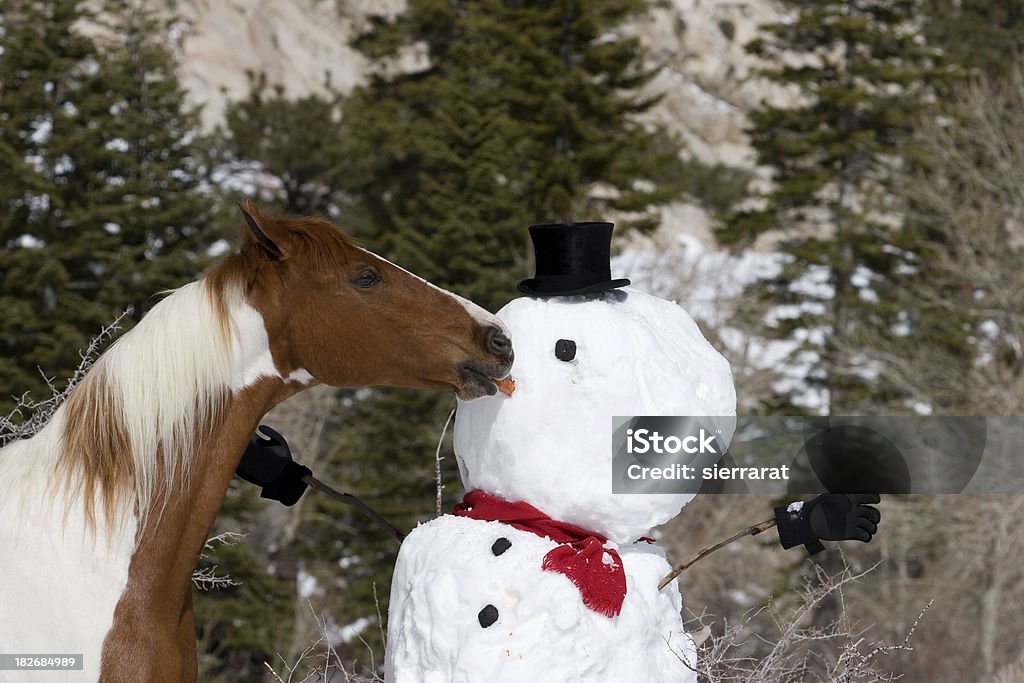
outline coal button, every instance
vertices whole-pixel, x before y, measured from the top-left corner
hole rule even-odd
[[[499,614],[497,608],[492,605],[488,604],[479,612],[478,617],[479,622],[482,627],[485,628],[489,627],[497,621]]]

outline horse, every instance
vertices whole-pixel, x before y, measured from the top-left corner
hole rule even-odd
[[[102,355],[39,432],[0,451],[0,653],[81,655],[80,670],[47,674],[0,671],[0,679],[95,681],[196,681],[197,673],[191,575],[245,447],[261,417],[277,403],[319,382],[341,388],[377,385],[453,391],[463,400],[496,393],[495,381],[507,375],[514,357],[507,331],[492,314],[364,249],[326,219],[271,216],[248,201],[239,205],[245,222],[242,245],[198,279],[171,292]]]

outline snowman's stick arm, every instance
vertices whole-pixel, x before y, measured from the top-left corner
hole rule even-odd
[[[757,535],[776,525],[776,520],[772,518],[742,529],[726,539],[702,549],[689,559],[675,566],[669,574],[662,578],[658,586],[659,590],[661,590],[684,571],[707,555],[743,537]]]
[[[351,505],[372,519],[401,543],[405,537],[404,533],[399,530],[378,513],[354,495],[340,492],[310,475],[302,476],[303,481],[316,490],[344,504]]]

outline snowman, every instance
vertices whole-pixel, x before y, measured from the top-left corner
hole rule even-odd
[[[729,363],[707,342],[691,317],[677,305],[628,286],[630,280],[610,278],[609,258],[612,223],[579,223],[531,226],[538,275],[518,285],[526,296],[512,301],[496,314],[509,329],[516,350],[510,385],[493,396],[458,404],[454,445],[466,496],[450,514],[419,526],[403,541],[392,584],[389,614],[386,677],[388,682],[488,683],[538,681],[695,681],[696,648],[682,625],[681,596],[674,583],[658,591],[659,580],[671,570],[663,551],[648,538],[652,528],[676,517],[693,493],[613,494],[612,441],[614,416],[648,415],[717,416],[716,432],[726,446],[733,433],[736,399]]]
[[[657,588],[670,569],[664,553],[649,537],[650,530],[676,516],[694,493],[613,493],[613,434],[623,430],[628,416],[686,416],[715,434],[723,454],[735,430],[735,393],[728,362],[709,345],[688,313],[673,303],[629,287],[629,279],[610,279],[611,223],[532,226],[530,232],[536,254],[537,276],[518,285],[526,296],[512,301],[496,314],[511,332],[516,354],[510,377],[493,396],[458,404],[454,448],[467,494],[454,512],[417,527],[402,543],[392,583],[385,671],[389,683],[501,683],[591,681],[695,682],[696,649],[681,620],[682,599],[674,582]],[[821,541],[871,540],[879,523],[878,494],[854,490],[875,482],[856,477],[811,500],[774,508],[781,547],[803,546],[811,555],[825,549]],[[310,470],[294,461],[283,437],[262,425],[243,455],[237,474],[262,488],[263,497],[294,505],[310,482],[382,520],[366,506],[312,478]]]

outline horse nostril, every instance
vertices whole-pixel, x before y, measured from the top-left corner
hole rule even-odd
[[[512,342],[502,329],[497,327],[492,327],[487,331],[486,342],[486,347],[491,353],[501,356],[507,356],[511,354],[512,350]]]

